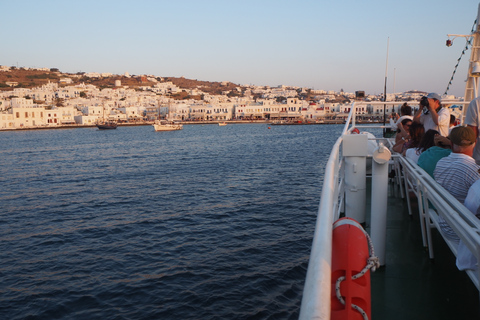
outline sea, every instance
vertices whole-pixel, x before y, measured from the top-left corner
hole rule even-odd
[[[343,125],[308,125],[230,124],[226,126],[208,125],[185,125],[182,131],[155,132],[152,126],[135,126],[103,131],[93,128],[11,131],[0,132],[0,319],[298,319],[326,161]]]

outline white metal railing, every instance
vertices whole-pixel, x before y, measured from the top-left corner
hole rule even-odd
[[[331,305],[330,301],[331,289],[331,268],[332,246],[332,228],[334,221],[338,219],[340,214],[344,198],[343,185],[343,161],[341,157],[341,148],[343,141],[343,135],[348,132],[350,123],[352,123],[351,131],[354,127],[355,121],[355,108],[353,103],[341,136],[337,140],[333,147],[326,166],[320,203],[317,218],[315,231],[304,288],[300,314],[300,319],[330,319]]]
[[[399,159],[403,169],[407,175],[415,180],[417,190],[422,198],[417,200],[422,202],[424,213],[420,218],[425,219],[424,224],[425,230],[422,229],[422,236],[428,239],[427,242],[430,258],[433,258],[433,246],[430,229],[434,228],[438,228],[438,216],[442,217],[455,232],[472,254],[480,261],[480,220],[441,186],[427,173],[415,163],[401,156]],[[476,287],[480,290],[480,269],[467,271],[467,273]],[[457,256],[457,242],[445,237],[444,238],[454,255]],[[434,205],[434,209],[430,208],[428,202]],[[442,232],[439,233],[443,236]]]
[[[337,140],[333,147],[326,166],[320,202],[311,252],[304,288],[299,319],[330,319],[331,307],[331,269],[332,247],[332,227],[335,220],[339,218],[340,210],[344,203],[344,172],[343,159],[341,155],[341,149],[343,141],[343,135],[352,131],[356,126],[355,116],[356,106],[372,104],[379,105],[400,105],[404,102],[394,101],[390,102],[353,102],[341,136]],[[471,250],[476,249],[480,257],[480,247],[475,247],[469,239],[467,245]],[[390,126],[373,125],[363,126],[358,128],[385,128]],[[452,103],[461,104],[466,104],[469,102],[452,101]],[[450,215],[444,219],[450,222],[454,217]],[[477,221],[469,221],[469,223],[480,223]],[[432,178],[430,184],[433,182],[438,186]],[[437,191],[439,190],[431,189],[430,192]],[[428,182],[428,176],[424,178]],[[446,207],[445,212],[449,211]]]

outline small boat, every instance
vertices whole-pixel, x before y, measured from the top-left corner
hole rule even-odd
[[[116,122],[112,121],[105,121],[107,122],[97,123],[96,125],[99,130],[103,130],[116,129],[118,125],[117,124]]]
[[[218,125],[221,126],[225,126],[228,124],[225,122],[219,122]]]
[[[154,124],[153,124],[155,131],[170,131],[181,130],[183,129],[183,125],[182,124],[171,121],[163,120],[156,120]]]

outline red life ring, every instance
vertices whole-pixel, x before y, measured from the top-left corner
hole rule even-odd
[[[369,270],[363,270],[369,262],[369,248],[367,236],[361,225],[353,219],[349,218],[342,218],[334,222],[332,236],[332,278],[331,307],[331,319],[365,319],[365,315],[370,320],[371,312],[371,297],[370,274]],[[366,272],[356,279],[352,278],[362,272]],[[339,300],[338,295],[343,299],[344,304]]]

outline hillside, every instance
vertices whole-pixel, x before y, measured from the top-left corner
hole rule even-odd
[[[0,71],[0,91],[8,91],[14,88],[29,88],[38,87],[50,82],[60,83],[61,86],[78,84],[82,83],[95,85],[101,89],[106,88],[114,88],[116,80],[120,80],[122,86],[127,86],[131,88],[137,88],[143,86],[151,86],[156,83],[148,80],[146,76],[135,76],[127,77],[119,75],[103,78],[96,78],[86,77],[83,73],[73,74],[63,73],[59,71],[50,71],[28,70],[21,68],[16,68],[9,71]],[[163,82],[170,82],[183,89],[193,89],[197,88],[202,91],[211,94],[222,94],[222,92],[233,90],[239,86],[230,82],[226,83],[203,81],[187,79],[180,77],[168,77],[162,78],[158,77],[156,81]],[[179,93],[173,98],[183,99],[190,96],[186,93]],[[69,78],[74,82],[70,84],[61,84],[60,80],[64,78]]]

